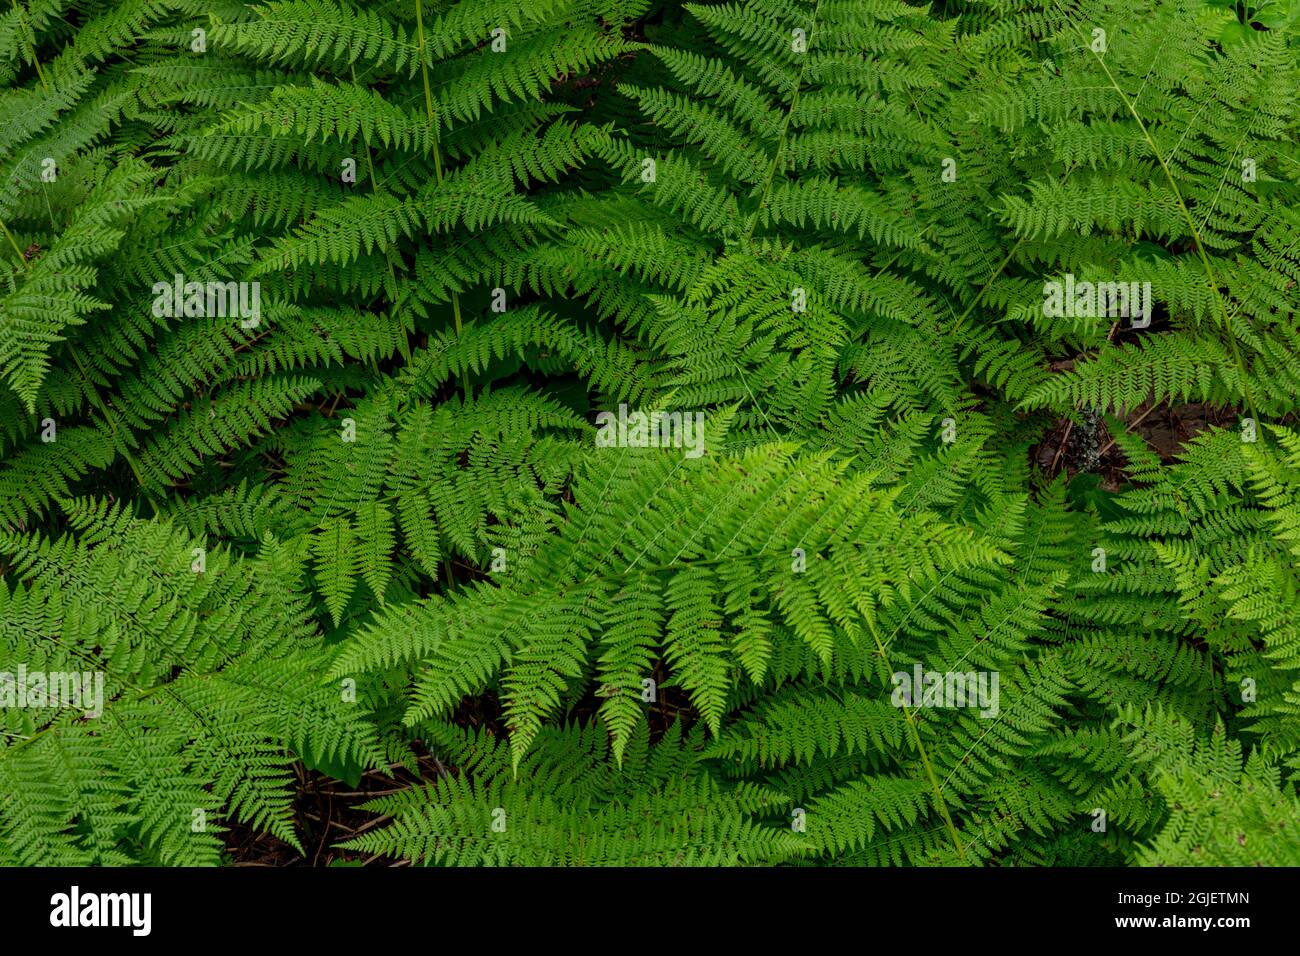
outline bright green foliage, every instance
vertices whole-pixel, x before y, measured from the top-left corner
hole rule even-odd
[[[265,0],[25,0],[0,18],[0,864],[216,864],[230,860],[222,833],[248,827],[303,850],[302,768],[351,779],[433,756],[438,775],[362,803],[377,821],[330,852],[435,865],[1294,865],[1300,801],[1300,40],[1296,18],[1201,0],[957,0],[927,5],[896,0]],[[1150,313],[1044,307],[1067,281],[1151,284]],[[102,676],[102,707],[8,700],[20,672]],[[1218,423],[1161,456],[1140,437],[1144,416],[1190,404]],[[1111,458],[1075,454],[1064,435],[1098,421]]]
[[[3,863],[115,864],[135,860],[188,865],[217,861],[220,843],[206,816],[223,813],[297,843],[287,788],[293,756],[373,762],[384,757],[373,730],[319,675],[324,653],[294,572],[278,565],[270,538],[257,556],[240,557],[223,550],[203,551],[193,538],[166,522],[133,519],[119,509],[71,500],[64,511],[69,531],[56,538],[10,532],[0,536],[0,553],[16,585],[0,587],[0,636],[5,662],[21,662],[34,672],[103,673],[102,715],[89,703],[81,713],[47,707],[2,710],[8,745],[0,762]]]

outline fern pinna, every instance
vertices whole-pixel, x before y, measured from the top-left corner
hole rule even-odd
[[[329,856],[452,865],[1023,865],[1294,864],[1300,769],[1296,414],[1300,249],[1298,18],[1267,7],[1172,0],[662,2],[658,0],[265,0],[25,0],[0,19],[0,863],[201,865],[231,861],[236,831],[261,833],[300,855],[314,821],[301,809],[308,777],[346,780],[369,824]],[[1195,418],[1206,426],[1157,440],[1149,423]]]

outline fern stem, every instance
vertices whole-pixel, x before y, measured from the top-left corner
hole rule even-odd
[[[993,283],[1001,274],[1024,241],[1025,237],[1021,235],[1002,261],[993,271],[970,305],[960,317],[953,329],[954,333],[960,330],[965,321],[975,309]],[[1068,180],[1075,167],[1072,166],[1061,179],[1062,186]]]
[[[105,419],[114,437],[119,438],[118,423],[116,417],[101,400],[91,380],[87,369],[75,347],[71,347],[68,351],[87,382],[87,395],[94,406],[98,409]],[[120,449],[143,492],[145,483],[138,465],[123,440]]]
[[[50,94],[50,88],[46,79],[37,54],[35,35],[27,19],[25,9],[20,6],[17,0],[12,0],[13,8],[17,12],[31,45],[31,55],[33,64],[42,87],[46,93]]]
[[[993,283],[1006,267],[1023,242],[1025,237],[1020,237],[1001,262],[991,274],[963,314],[959,318],[953,329],[954,334],[960,330],[965,321],[969,317]]]
[[[1158,162],[1173,193],[1191,234],[1194,246],[1208,278],[1218,306],[1240,378],[1244,397],[1252,416],[1258,419],[1258,415],[1244,365],[1218,281],[1201,239],[1200,232],[1193,219],[1163,154],[1159,150],[1132,101],[1120,86],[1106,64],[1102,56],[1088,44],[1079,27],[1075,25],[1075,32],[1085,44],[1104,72],[1111,86],[1119,96],[1137,124],[1151,152]]]
[[[961,860],[965,862],[966,854],[946,803],[940,786],[917,727],[912,708],[905,704],[902,709],[910,730],[920,758],[936,800],[936,805],[953,844]],[[892,671],[888,653],[871,618],[867,617],[866,621],[871,632],[879,653],[886,666],[886,670]]]
[[[378,193],[378,186],[370,144],[368,139],[365,143],[365,154],[372,195]],[[404,362],[409,365],[411,358],[409,337],[403,325],[403,334],[400,338],[400,348]],[[395,290],[397,283],[395,271],[389,249],[385,249],[385,258],[391,280]],[[353,84],[357,83],[355,66],[350,66],[351,77]],[[391,312],[391,319],[398,320],[396,303]]]
[[[30,267],[22,250],[14,237],[2,219],[0,219],[0,230],[3,230],[4,234],[17,255],[19,263],[24,270],[30,269]]]
[[[425,104],[431,139],[436,183],[440,186],[444,180],[439,144],[439,136],[437,131],[426,58],[425,59],[426,42],[423,24],[421,0],[416,0],[416,10],[419,54]],[[459,337],[462,331],[462,316],[458,293],[453,290],[451,299],[456,332]]]
[[[821,0],[818,0],[813,10],[807,37],[807,47],[801,59],[799,71],[795,81],[793,94],[782,125],[777,145],[766,179],[759,203],[752,214],[745,235],[746,242],[751,238],[762,210],[767,203],[780,160],[784,152],[790,122],[799,100],[807,60],[811,53],[811,47]]]

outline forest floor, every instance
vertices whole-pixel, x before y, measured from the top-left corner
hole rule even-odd
[[[1102,489],[1116,493],[1127,481],[1126,462],[1122,452],[1104,424],[1092,431],[1064,418],[1033,451],[1034,464],[1046,474],[1054,476],[1064,469],[1070,474],[1092,472],[1100,475]],[[1212,426],[1230,426],[1240,417],[1236,411],[1198,403],[1173,406],[1162,403],[1155,405],[1143,403],[1123,418],[1127,431],[1137,435],[1166,462],[1177,457],[1184,445],[1199,433]]]

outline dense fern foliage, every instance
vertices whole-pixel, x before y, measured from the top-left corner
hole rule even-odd
[[[304,851],[301,791],[309,773],[347,782],[369,823],[328,836],[336,858],[450,865],[1300,865],[1300,78],[1300,7],[1201,0],[700,0],[264,0],[15,0],[0,23],[0,864],[199,864],[229,862],[236,829]],[[1142,424],[1163,416],[1199,421],[1163,445]]]

